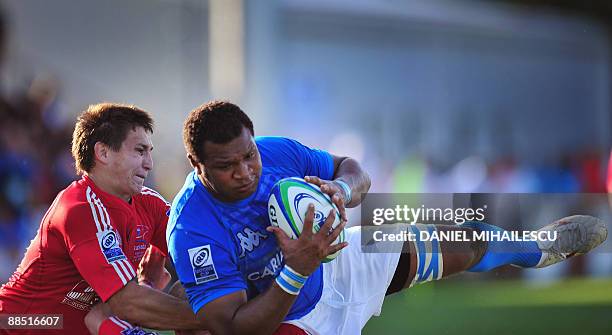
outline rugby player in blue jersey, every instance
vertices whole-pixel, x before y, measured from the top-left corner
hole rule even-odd
[[[356,207],[370,187],[370,178],[355,160],[307,147],[294,140],[280,137],[254,137],[253,123],[239,107],[227,102],[212,101],[190,112],[184,126],[183,137],[188,157],[194,169],[187,177],[184,185],[173,201],[167,231],[169,253],[193,310],[213,334],[358,334],[371,316],[379,314],[385,296],[417,283],[438,279],[463,271],[487,271],[499,266],[509,264],[524,267],[539,267],[552,264],[578,253],[585,253],[602,242],[608,236],[604,224],[595,218],[578,216],[563,219],[541,229],[558,231],[560,239],[545,246],[534,242],[452,242],[442,243],[406,242],[403,253],[367,253],[360,251],[360,226],[346,229],[347,243],[331,245],[346,223],[345,207]],[[270,190],[277,181],[286,177],[305,177],[307,181],[320,185],[323,192],[329,194],[340,211],[344,223],[330,232],[332,218],[325,221],[325,226],[317,233],[312,233],[313,209],[309,208],[301,237],[292,241],[280,229],[268,226],[267,202]],[[501,228],[483,223],[467,223],[462,226],[419,225],[410,229],[500,231]],[[321,263],[322,258],[344,249],[333,262]],[[447,252],[459,248],[464,252]]]

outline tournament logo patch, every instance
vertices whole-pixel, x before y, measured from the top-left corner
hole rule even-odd
[[[188,250],[190,261],[193,271],[196,284],[200,284],[217,279],[218,277],[214,265],[211,252],[210,245],[200,246],[201,247],[192,248]]]
[[[135,229],[135,233],[136,237],[135,238],[137,243],[147,243],[146,235],[149,233],[149,228],[145,225],[137,225]]]
[[[120,239],[116,231],[112,230],[105,230],[96,234],[102,251],[108,263],[110,263],[125,259],[127,259],[123,252],[120,246]]]
[[[121,335],[160,335],[156,332],[146,331],[138,327],[133,328],[121,331]]]

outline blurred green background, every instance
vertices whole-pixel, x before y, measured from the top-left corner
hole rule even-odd
[[[381,316],[372,318],[365,328],[362,334],[493,334],[497,335],[512,334],[612,334],[612,280],[580,279],[569,279],[550,284],[533,284],[512,280],[503,280],[487,282],[443,281],[421,285],[387,298],[384,304]]]
[[[384,303],[381,316],[372,318],[363,330],[362,335],[393,335],[397,334],[428,335],[490,334],[495,335],[514,335],[519,334],[541,335],[589,334],[587,335],[612,334],[612,280],[602,279],[568,279],[554,283],[538,284],[527,283],[518,280],[474,281],[461,281],[451,279],[417,286],[387,298]]]

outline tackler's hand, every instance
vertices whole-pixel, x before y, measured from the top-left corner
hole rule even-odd
[[[165,268],[165,262],[166,258],[158,249],[151,245],[150,245],[140,262],[138,269],[138,280],[140,284],[145,284],[159,290],[163,290],[168,285],[171,280],[171,275]]]

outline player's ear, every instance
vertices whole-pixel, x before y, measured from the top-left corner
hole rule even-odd
[[[101,142],[96,142],[94,146],[94,150],[95,160],[100,161],[105,164],[108,163],[109,159],[109,154],[111,149],[105,144]]]
[[[187,154],[187,157],[192,167],[196,169],[196,173],[199,175],[203,172],[200,167],[200,163],[199,165],[197,161],[191,154]]]

